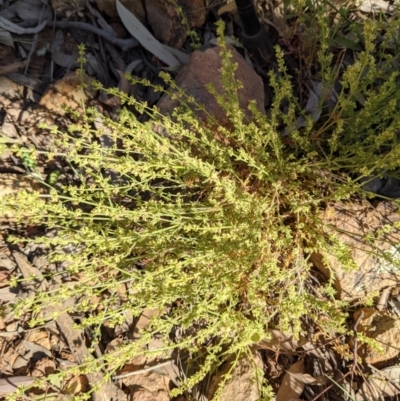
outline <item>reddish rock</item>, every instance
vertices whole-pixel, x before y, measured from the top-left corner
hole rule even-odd
[[[335,276],[334,284],[340,298],[347,301],[363,298],[375,291],[379,291],[384,288],[397,285],[400,281],[400,271],[384,259],[377,256],[377,252],[388,252],[398,259],[400,251],[392,244],[398,244],[400,239],[400,232],[399,228],[393,228],[391,232],[384,234],[382,240],[376,241],[374,245],[367,244],[363,237],[370,233],[375,234],[384,225],[393,227],[394,223],[400,221],[400,216],[394,203],[382,202],[374,209],[369,203],[338,204],[327,209],[322,216],[323,221],[329,226],[338,227],[338,231],[332,228],[332,233],[336,234],[340,241],[350,247],[353,260],[358,268],[351,271],[346,271],[339,261],[333,255],[313,254],[310,261],[328,278],[333,271]]]
[[[142,0],[120,0],[120,2],[142,22],[144,23],[146,20],[146,13],[143,2]],[[118,13],[116,9],[116,0],[94,0],[99,10],[111,18],[118,18]]]
[[[151,26],[155,36],[159,40],[163,43],[172,47],[179,48],[183,45],[188,33],[187,28],[182,22],[182,17],[177,11],[176,7],[171,0],[145,0],[145,4],[147,13],[148,21]],[[206,9],[204,0],[176,0],[176,4],[181,7],[189,25],[190,29],[200,27],[204,24],[206,16]]]
[[[180,87],[185,90],[186,94],[193,96],[196,102],[205,105],[208,113],[214,117],[222,126],[229,126],[229,121],[225,112],[217,102],[214,96],[207,90],[206,86],[211,83],[219,93],[223,93],[223,89],[221,79],[221,59],[219,54],[220,48],[216,47],[203,52],[199,51],[195,51],[192,56],[189,64],[183,67],[176,77],[176,84]],[[230,49],[233,53],[232,62],[238,65],[235,76],[243,85],[239,91],[239,99],[241,108],[246,111],[247,118],[251,119],[252,114],[248,109],[248,102],[255,99],[260,112],[264,112],[264,100],[263,81],[236,51],[231,46]],[[178,100],[173,100],[164,94],[157,105],[163,114],[167,114],[171,113],[173,109],[179,105]],[[199,118],[206,120],[204,113],[199,112]]]
[[[39,103],[40,106],[59,115],[65,115],[64,105],[73,110],[77,110],[81,107],[81,103],[93,98],[95,97],[96,92],[89,89],[83,91],[80,86],[81,84],[81,77],[72,72],[67,74],[62,78],[50,86],[43,95]],[[83,79],[86,84],[90,83],[91,78],[85,75]]]

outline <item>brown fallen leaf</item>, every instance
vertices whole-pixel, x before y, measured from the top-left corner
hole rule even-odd
[[[271,339],[265,339],[259,342],[257,345],[259,349],[269,349],[275,351],[280,351],[291,352],[296,350],[299,346],[298,342],[294,339],[292,334],[284,333],[278,330],[271,330],[270,335],[271,333]]]
[[[134,327],[133,336],[133,338],[138,339],[142,337],[142,333],[149,325],[152,317],[161,315],[162,312],[158,309],[145,308],[144,310],[138,319]]]
[[[304,361],[303,359],[293,364],[285,374],[283,380],[279,389],[276,395],[276,401],[289,401],[294,398],[298,398],[303,391],[305,385],[303,381],[299,380],[296,376],[296,374],[304,374]]]
[[[225,13],[229,13],[234,12],[237,10],[237,7],[235,2],[231,2],[231,3],[226,4],[223,6],[219,8],[217,12],[219,16]]]
[[[309,374],[305,373],[293,373],[288,371],[288,372],[291,376],[304,383],[305,384],[319,385],[323,385],[327,383],[327,378],[324,376],[320,376],[314,377]]]

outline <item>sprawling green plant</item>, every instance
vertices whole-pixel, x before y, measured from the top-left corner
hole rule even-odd
[[[75,305],[67,309],[82,316],[81,327],[91,327],[98,340],[101,326],[122,324],[128,316],[139,316],[145,308],[159,310],[140,339],[123,343],[119,349],[74,369],[85,372],[104,366],[109,376],[143,350],[156,334],[163,338],[165,347],[157,352],[161,354],[171,349],[180,350],[193,361],[202,360],[175,394],[192,387],[232,355],[250,354],[253,346],[266,337],[273,327],[298,336],[303,333],[302,318],[307,315],[327,337],[345,332],[343,303],[335,299],[335,291],[330,283],[314,293],[309,283],[310,267],[308,258],[314,251],[335,255],[346,268],[355,267],[349,252],[320,218],[320,209],[330,202],[343,201],[353,196],[366,197],[360,183],[363,178],[396,171],[400,166],[398,132],[400,122],[398,76],[393,56],[378,57],[373,44],[380,25],[371,21],[364,25],[365,50],[357,54],[355,62],[344,71],[337,103],[331,113],[324,110],[319,121],[306,116],[307,126],[297,129],[296,119],[301,111],[285,69],[282,53],[277,48],[280,76],[269,75],[276,97],[268,116],[260,113],[254,103],[249,104],[254,118],[249,122],[238,102],[238,90],[242,84],[236,80],[230,49],[220,40],[222,64],[221,77],[225,93],[218,93],[210,87],[229,118],[230,128],[219,126],[205,108],[174,85],[171,77],[163,77],[171,85],[170,96],[179,99],[181,105],[170,115],[162,115],[157,109],[115,90],[107,91],[121,99],[122,107],[117,122],[90,107],[67,132],[51,129],[56,143],[52,152],[31,151],[31,158],[57,158],[66,161],[73,182],[49,184],[36,170],[31,173],[48,187],[47,193],[19,193],[14,200],[3,200],[2,208],[11,208],[26,222],[44,224],[57,235],[36,239],[51,246],[53,260],[64,264],[63,273],[47,273],[47,280],[61,283],[53,289],[19,301],[14,308],[17,314],[31,313],[33,327],[55,316],[44,313],[45,307],[75,297]],[[321,83],[329,89],[333,83],[329,75],[334,73],[328,48],[320,45]],[[105,133],[113,144],[105,148],[99,139]],[[100,119],[105,129],[103,133],[93,128],[93,122]],[[265,386],[264,399],[272,398],[272,390]],[[198,117],[199,109],[208,119]],[[362,95],[363,106],[356,105]],[[222,38],[223,28],[220,24],[219,33]]]

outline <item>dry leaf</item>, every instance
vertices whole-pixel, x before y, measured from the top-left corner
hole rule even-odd
[[[155,316],[159,316],[161,313],[159,309],[156,309],[146,308],[142,313],[137,321],[136,325],[135,326],[133,336],[135,339],[143,337],[142,336],[142,331],[146,329],[149,325],[152,317]]]
[[[189,63],[191,55],[183,52],[177,49],[164,44],[163,43],[164,48],[169,51],[172,55],[176,57],[180,63],[185,64],[185,65]],[[177,67],[176,65],[175,68]]]
[[[29,332],[26,338],[29,342],[36,344],[46,349],[46,350],[50,350],[51,349],[51,345],[48,330],[43,330],[36,329],[29,331]]]
[[[281,351],[290,352],[294,350],[300,346],[297,341],[293,339],[293,334],[285,334],[278,330],[273,330],[270,332],[272,339],[265,339],[258,343],[258,347],[261,349],[269,349],[275,351]]]
[[[296,379],[304,383],[305,384],[319,385],[323,385],[325,384],[327,380],[325,376],[320,376],[314,377],[309,374],[305,373],[293,373],[288,371],[289,374]]]
[[[34,368],[31,373],[32,378],[33,377],[46,377],[51,374],[55,373],[57,368],[55,360],[52,358],[45,357],[36,361]]]
[[[237,9],[236,3],[235,2],[231,2],[231,3],[226,4],[219,8],[217,12],[219,16],[225,13],[235,12]]]
[[[303,391],[305,383],[300,380],[296,377],[296,374],[304,374],[304,360],[300,360],[292,365],[289,370],[285,374],[283,380],[279,389],[276,396],[276,401],[288,401],[291,399],[299,397]]]
[[[143,64],[143,61],[140,59],[135,59],[137,60],[133,60],[131,63],[127,65],[125,69],[125,73],[132,74],[133,72],[138,66]]]

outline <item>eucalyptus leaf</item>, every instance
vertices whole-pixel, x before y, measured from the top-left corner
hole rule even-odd
[[[180,64],[179,60],[161,43],[157,40],[137,18],[124,6],[117,0],[116,7],[119,15],[123,24],[133,37],[137,39],[142,46],[170,67],[179,66]]]
[[[5,44],[3,45],[9,46],[14,48],[14,44],[12,36],[9,31],[4,31],[0,30],[0,43]]]
[[[14,393],[17,390],[18,386],[22,386],[22,385],[26,386],[31,384],[34,382],[35,378],[24,376],[15,376],[13,377],[8,377],[0,379],[0,395],[5,395]]]

